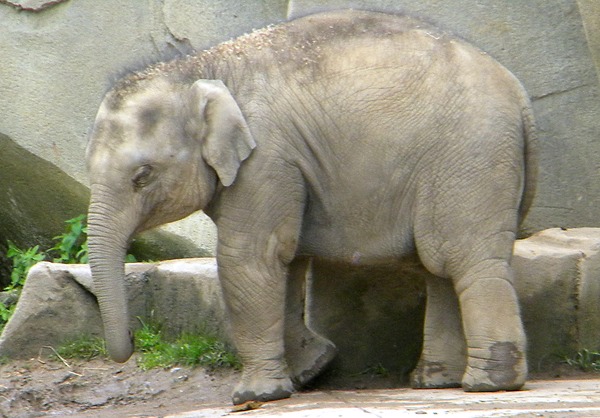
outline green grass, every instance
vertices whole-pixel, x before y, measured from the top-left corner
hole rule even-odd
[[[184,334],[173,341],[164,339],[159,326],[143,324],[142,328],[135,332],[135,342],[136,350],[139,354],[137,362],[140,368],[147,370],[155,368],[168,368],[176,366],[201,366],[213,369],[222,368],[230,368],[239,369],[242,365],[226,344],[214,336],[199,334]],[[63,358],[89,360],[96,358],[108,358],[103,338],[85,336],[63,345],[57,349],[57,353]]]
[[[600,372],[600,352],[586,349],[584,349],[576,353],[574,357],[569,357],[564,360],[566,364],[570,366],[579,368],[583,371],[590,372]]]
[[[168,341],[163,338],[159,327],[144,324],[135,334],[136,345],[140,353],[138,363],[141,368],[146,370],[159,367],[166,368],[177,365],[186,366],[201,366],[211,368],[233,368],[238,369],[242,365],[226,344],[215,337],[210,335],[185,333],[173,341]]]
[[[107,358],[107,353],[104,340],[102,338],[95,336],[82,336],[61,346],[57,350],[57,352],[62,358],[75,359],[91,360],[95,358]]]

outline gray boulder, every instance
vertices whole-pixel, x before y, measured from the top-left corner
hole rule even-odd
[[[88,265],[63,264],[42,262],[31,268],[14,313],[0,337],[0,356],[25,358],[36,355],[43,346],[55,347],[83,336],[102,336],[102,326],[99,309],[94,295],[90,269]],[[213,258],[167,261],[159,264],[145,263],[130,263],[126,265],[126,276],[129,300],[131,329],[137,329],[144,323],[165,324],[164,333],[167,337],[176,336],[184,332],[210,332],[227,339],[224,309],[216,272],[216,264]]]
[[[61,265],[42,262],[32,268],[29,275],[14,313],[0,336],[0,355],[10,358],[29,358],[37,355],[43,347],[50,346],[56,347],[60,342],[65,342],[87,335],[102,336],[102,326],[99,309],[95,297],[81,284],[92,279],[87,265]]]

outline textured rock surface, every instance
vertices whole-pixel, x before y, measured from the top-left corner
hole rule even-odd
[[[549,362],[557,360],[559,356],[573,353],[582,349],[600,350],[600,258],[600,228],[578,228],[569,230],[553,229],[543,231],[525,240],[519,241],[515,248],[513,263],[517,279],[516,286],[522,308],[525,325],[529,340],[528,347],[529,357],[538,360],[529,365],[534,368]]]
[[[425,293],[425,277],[428,273],[416,266],[408,266],[400,270],[395,266],[356,267],[320,262],[314,262],[311,289],[308,299],[308,322],[312,328],[325,335],[336,344],[339,354],[331,365],[332,370],[348,374],[357,374],[379,370],[389,370],[404,374],[409,372],[417,362],[421,351]]]
[[[588,43],[588,44],[592,57],[594,60],[599,78],[600,78],[600,3],[595,0],[576,0],[582,17]]]
[[[216,259],[210,258],[175,260],[160,263],[146,273],[148,283],[144,316],[152,320],[165,324],[165,333],[176,336],[184,332],[198,332],[206,330],[226,336],[228,334],[226,320],[225,309],[220,286],[217,275]]]
[[[26,248],[38,245],[42,248],[48,248],[52,246],[51,238],[60,234],[64,229],[64,221],[86,211],[89,198],[89,190],[49,162],[24,149],[0,133],[0,284],[2,277],[9,278],[8,261],[4,260],[7,248],[7,238],[20,248]]]
[[[176,52],[205,47],[256,28],[318,10],[339,8],[351,6],[405,12],[419,16],[470,41],[495,57],[519,77],[533,97],[541,138],[541,169],[539,193],[525,228],[532,232],[552,226],[595,226],[600,214],[600,184],[596,161],[600,161],[600,99],[597,71],[600,66],[600,7],[595,0],[536,0],[501,2],[492,0],[476,1],[407,0],[400,2],[388,0],[278,0],[241,2],[232,0],[155,0],[136,2],[80,0],[76,1],[0,0],[0,110],[0,135],[55,165],[82,184],[87,184],[84,155],[87,134],[101,99],[111,80],[129,68],[135,68]],[[211,223],[199,215],[168,230],[186,238],[180,243],[186,256],[212,253],[216,234]],[[0,220],[3,226],[0,244],[21,235],[33,236],[29,228],[18,223],[18,216],[10,212]],[[45,220],[31,214],[30,222],[38,224],[46,240],[57,233],[41,227]],[[64,220],[71,216],[67,209],[53,207],[56,213],[48,216]],[[42,205],[47,205],[47,197],[33,189],[27,192]],[[13,181],[11,173],[1,172],[0,185]],[[0,191],[0,207],[10,207],[10,200]],[[35,183],[34,170],[28,169],[27,183]],[[78,192],[73,205],[78,205],[85,192]],[[73,197],[60,193],[57,198],[67,201]],[[36,165],[33,157],[27,167]]]
[[[102,326],[99,309],[94,297],[77,279],[87,276],[90,283],[89,267],[85,265],[58,265],[47,263],[40,263],[30,270],[30,278],[25,285],[15,311],[0,337],[0,355],[13,358],[27,358],[37,355],[43,346],[56,346],[61,342],[87,335],[102,335]]]
[[[99,310],[93,292],[93,287],[89,265],[70,265],[41,262],[31,269],[14,314],[0,337],[0,356],[26,358],[36,354],[42,346],[57,346],[64,342],[82,335],[102,335],[102,327]],[[168,335],[178,335],[182,332],[209,331],[226,337],[227,329],[221,293],[214,258],[168,261],[157,264],[134,263],[126,265],[126,277],[129,300],[130,326],[134,330],[141,326],[140,319],[166,325],[163,331]]]
[[[356,268],[315,262],[307,300],[307,322],[337,344],[340,353],[332,365],[333,376],[354,375],[368,371],[385,370],[402,375],[414,367],[420,353],[424,295],[423,279],[426,273],[416,266],[408,266],[402,271],[388,267]],[[516,244],[514,262],[517,289],[528,339],[528,355],[531,369],[538,371],[581,349],[600,350],[600,242],[600,229],[583,228],[564,231],[559,229],[544,231]],[[41,346],[59,344],[66,339],[82,334],[99,334],[101,326],[97,304],[91,292],[92,284],[88,266],[41,263],[32,268],[15,313],[0,338],[0,356],[27,357],[37,353]],[[217,275],[216,261],[212,258],[167,261],[156,264],[127,264],[131,327],[139,327],[139,318],[164,323],[164,330],[174,335],[206,329],[228,336],[225,311]]]

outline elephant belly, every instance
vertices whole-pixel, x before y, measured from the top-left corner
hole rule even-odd
[[[415,252],[413,229],[413,217],[415,189],[414,185],[405,179],[404,170],[408,165],[392,167],[384,165],[360,167],[367,162],[352,161],[346,166],[331,170],[340,173],[331,183],[337,187],[320,188],[318,184],[309,184],[309,190],[299,243],[299,251],[304,255],[312,256],[339,262],[348,262],[354,264],[387,264],[396,262]],[[364,176],[373,179],[396,179],[383,184],[377,181],[364,181]],[[369,173],[369,177],[361,174],[357,177],[357,173]],[[348,167],[358,167],[355,171]]]
[[[363,226],[328,225],[328,226],[316,224],[304,227],[299,244],[299,254],[306,256],[311,256],[329,260],[357,265],[386,264],[395,263],[416,251],[410,228],[406,225],[390,226],[386,227],[372,224]]]

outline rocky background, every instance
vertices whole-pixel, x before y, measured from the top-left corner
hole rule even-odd
[[[63,221],[86,212],[88,193],[84,154],[88,133],[104,93],[119,75],[150,62],[207,47],[257,28],[319,10],[352,7],[407,13],[420,17],[471,42],[498,59],[522,81],[532,97],[541,139],[541,171],[538,196],[523,229],[527,233],[553,227],[599,226],[600,220],[600,94],[598,73],[600,69],[600,3],[592,0],[515,0],[508,2],[489,0],[369,0],[359,1],[337,0],[150,0],[142,2],[79,0],[0,0],[0,263],[6,251],[7,238],[21,247],[46,244],[63,230]],[[142,252],[152,248],[151,258],[198,256],[212,254],[215,238],[214,226],[200,214],[147,235],[140,242]],[[6,270],[0,268],[0,282],[6,282]]]

